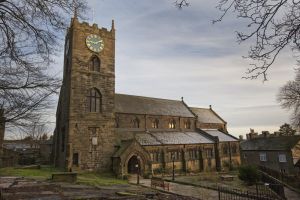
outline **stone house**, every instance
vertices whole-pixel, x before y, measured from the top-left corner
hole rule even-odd
[[[288,136],[266,137],[260,137],[251,139],[241,142],[240,147],[241,145],[241,159],[243,164],[255,165],[263,168],[268,169],[282,173],[293,175],[298,174],[299,172],[300,148],[300,138],[299,134],[294,136]]]
[[[226,122],[210,108],[191,108],[182,100],[172,100],[115,93],[115,30],[113,21],[110,30],[100,28],[95,24],[91,26],[84,22],[80,23],[77,18],[73,18],[66,35],[63,82],[60,93],[56,117],[56,126],[53,139],[54,145],[53,150],[54,162],[57,167],[61,167],[67,170],[91,170],[106,171],[111,170],[120,175],[125,175],[129,173],[135,173],[139,170],[143,174],[169,173],[175,164],[175,171],[186,172],[213,171],[225,168],[223,160],[230,160],[230,166],[240,164],[238,149],[233,151],[235,143],[239,147],[239,141],[228,133]],[[227,147],[227,154],[221,154],[220,149]]]

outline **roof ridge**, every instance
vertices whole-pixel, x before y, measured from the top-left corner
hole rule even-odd
[[[210,108],[200,107],[190,107],[188,108],[195,109],[203,109],[210,110]]]
[[[181,100],[169,99],[163,98],[151,97],[147,96],[135,95],[127,94],[115,93],[115,95],[120,95],[129,96],[138,97],[150,99],[165,100],[170,101],[183,102]]]

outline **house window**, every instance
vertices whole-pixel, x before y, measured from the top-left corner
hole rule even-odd
[[[100,92],[95,88],[91,88],[93,89],[90,89],[87,97],[88,111],[91,112],[101,112],[102,100],[102,96]]]
[[[265,152],[263,152],[259,154],[260,158],[260,161],[266,162],[267,160],[267,156]]]
[[[73,165],[78,166],[79,162],[79,157],[78,153],[74,153],[73,156]]]
[[[157,129],[158,128],[159,120],[158,119],[154,119],[156,120],[152,121],[152,128],[153,128]]]
[[[169,129],[175,129],[176,127],[176,123],[174,119],[172,119],[169,123]]]
[[[138,118],[136,116],[135,120],[134,118],[132,122],[133,124],[133,128],[140,128],[140,122]]]
[[[185,129],[190,129],[191,128],[191,124],[190,120],[186,120],[188,121],[185,121],[184,126]]]
[[[206,157],[208,158],[212,158],[213,156],[213,150],[211,148],[207,148],[209,149],[206,149]]]
[[[280,162],[287,162],[286,155],[284,154],[280,154],[278,155],[279,161]]]
[[[90,61],[89,64],[89,70],[91,71],[95,71],[100,72],[100,61],[98,57],[97,56],[93,56]]]

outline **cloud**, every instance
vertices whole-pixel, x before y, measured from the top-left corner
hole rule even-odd
[[[94,21],[101,26],[109,28],[111,24],[111,19],[115,19],[116,27],[116,92],[174,99],[178,99],[182,96],[189,105],[207,107],[211,104],[216,111],[229,123],[229,130],[236,130],[235,134],[246,133],[250,127],[264,127],[274,129],[289,120],[288,113],[277,106],[276,95],[280,86],[284,84],[287,80],[292,79],[294,74],[293,69],[295,62],[289,51],[283,52],[276,63],[272,67],[269,72],[270,81],[263,83],[259,80],[252,81],[241,79],[250,63],[241,57],[247,55],[250,43],[236,44],[235,30],[246,30],[245,23],[238,20],[232,15],[227,16],[222,22],[214,25],[210,22],[218,17],[220,13],[215,7],[217,2],[208,0],[204,1],[190,0],[191,6],[180,11],[175,8],[172,1],[166,0],[155,0],[151,1],[141,0],[130,0],[126,1],[108,0],[98,1],[94,0],[88,2],[94,9]],[[89,12],[90,24],[93,17]],[[62,60],[58,59],[60,64],[62,70]]]

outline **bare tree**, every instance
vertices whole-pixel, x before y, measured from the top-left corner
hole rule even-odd
[[[237,18],[241,19],[247,23],[247,29],[245,32],[237,31],[237,38],[239,43],[249,40],[253,42],[249,49],[247,58],[250,58],[253,62],[250,68],[247,69],[245,79],[255,79],[262,76],[264,81],[267,80],[267,72],[283,49],[287,47],[297,52],[300,50],[300,2],[293,0],[219,0],[217,7],[222,13],[220,17],[216,20],[213,20],[214,23],[221,21],[227,13],[232,12],[236,15]],[[175,5],[181,8],[189,4],[187,0],[176,0]]]
[[[62,40],[62,34],[65,30],[69,17],[73,12],[75,8],[81,14],[86,8],[86,3],[82,0],[74,1],[70,0],[0,0],[0,96],[0,108],[4,110],[4,115],[8,124],[19,125],[23,125],[35,120],[40,115],[42,110],[49,107],[51,95],[57,93],[61,82],[49,69],[50,64],[53,63],[53,58],[60,48]]]
[[[292,122],[294,126],[300,127],[300,69],[296,71],[296,76],[295,80],[291,81],[289,81],[282,87],[280,89],[277,99],[279,103],[280,103],[282,107],[291,110],[293,110],[292,118]]]
[[[239,42],[243,42],[247,40],[253,39],[253,43],[249,50],[247,58],[251,59],[254,61],[250,68],[246,72],[247,76],[243,78],[254,79],[262,75],[264,80],[267,80],[267,72],[270,67],[275,61],[280,52],[287,47],[291,47],[294,51],[299,51],[300,47],[300,2],[292,0],[264,0],[260,1],[256,0],[220,0],[217,7],[222,13],[221,17],[213,22],[221,21],[226,14],[230,11],[237,13],[237,18],[243,18],[248,24],[248,31],[244,32],[237,31],[237,37]]]
[[[23,137],[22,139],[27,139],[25,138],[36,141],[45,139],[45,138],[47,139],[50,132],[49,128],[43,122],[39,120],[35,121],[32,121],[28,126],[24,127],[22,127]]]

